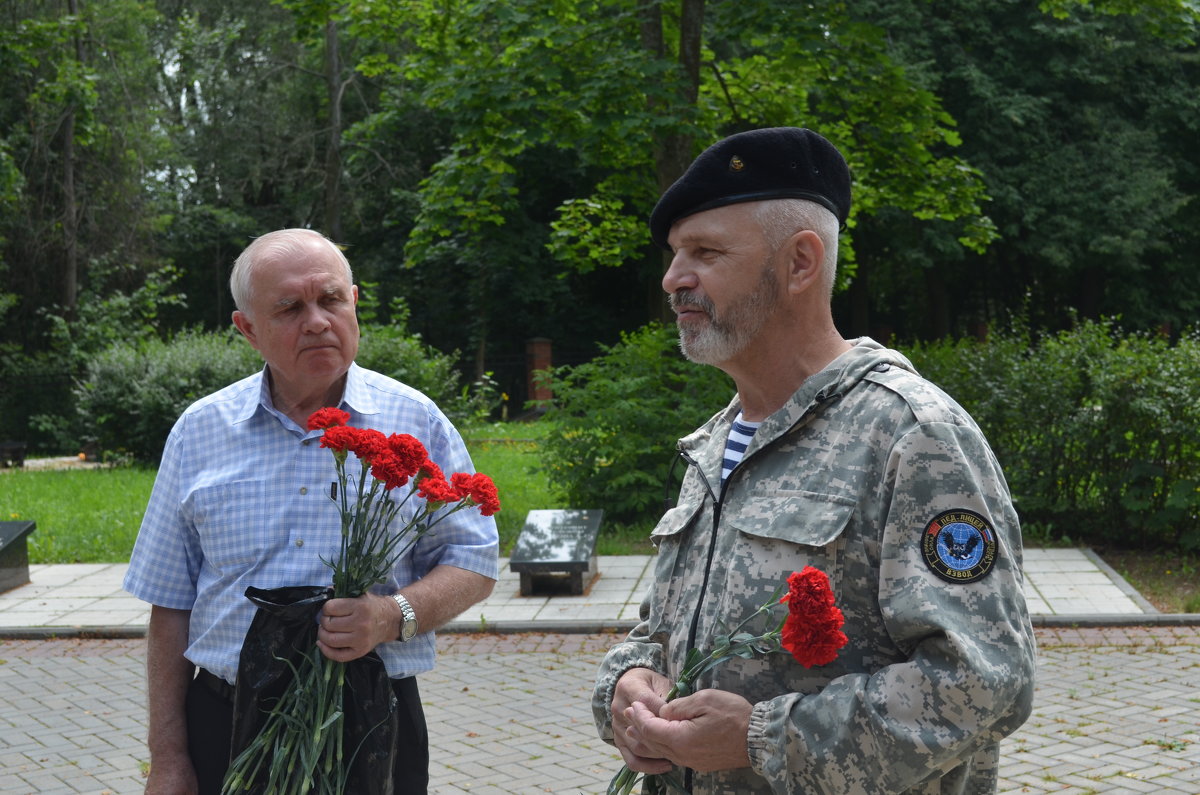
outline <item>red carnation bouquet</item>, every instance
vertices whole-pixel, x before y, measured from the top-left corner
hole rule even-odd
[[[357,756],[369,756],[364,751],[386,721],[371,717],[360,730],[347,720],[368,696],[360,682],[372,676],[383,681],[380,701],[390,701],[390,688],[381,661],[373,654],[345,664],[327,659],[316,646],[314,617],[327,598],[358,597],[374,585],[386,581],[399,558],[438,523],[459,510],[477,507],[487,517],[501,509],[496,489],[490,477],[476,473],[453,473],[448,480],[418,439],[408,434],[385,435],[377,430],[349,427],[349,413],[329,406],[311,414],[308,429],[324,431],[320,445],[333,453],[337,477],[337,495],[341,526],[340,550],[336,560],[323,560],[332,570],[332,588],[301,587],[276,589],[280,592],[306,592],[286,608],[301,604],[310,613],[302,623],[307,624],[309,644],[297,661],[269,649],[257,657],[273,657],[276,678],[286,680],[279,696],[266,699],[268,711],[229,768],[221,793],[342,793],[361,785],[362,770],[351,772]],[[414,496],[423,500],[403,527],[394,530],[393,521]],[[255,638],[257,623],[248,632],[239,669],[239,704],[248,646]],[[390,778],[390,761],[368,768],[373,779]],[[267,603],[254,597],[274,593],[251,588],[246,594],[259,605],[259,620]],[[350,453],[360,463],[356,478],[346,471]],[[347,689],[354,689],[352,700],[345,697]],[[402,497],[397,490],[409,485]],[[348,682],[348,672],[358,675]],[[235,726],[235,751],[239,733]]]
[[[689,649],[682,672],[665,697],[666,702],[693,693],[696,680],[708,671],[735,657],[750,658],[755,655],[785,650],[801,665],[807,668],[828,664],[836,659],[838,652],[849,640],[841,630],[844,623],[843,612],[837,607],[827,574],[808,565],[801,571],[789,575],[786,585],[777,589],[771,598],[730,632],[716,637],[713,649],[706,654],[697,649]],[[607,795],[629,795],[639,780],[644,780],[643,793],[663,793],[670,789],[684,792],[682,785],[672,774],[642,775],[624,765],[608,786]],[[787,613],[770,629],[757,636],[745,629],[760,616],[769,616],[781,604],[787,604]]]
[[[332,450],[337,472],[342,545],[339,559],[328,564],[333,568],[334,598],[359,596],[372,585],[384,581],[398,558],[434,525],[452,513],[476,505],[483,516],[491,516],[501,508],[492,479],[484,474],[454,473],[448,481],[439,466],[429,459],[423,444],[410,434],[385,435],[377,430],[347,426],[349,413],[329,406],[313,413],[307,422],[310,430],[324,429],[321,446]],[[398,532],[391,532],[390,523],[414,494],[426,502],[414,518]],[[347,485],[346,463],[349,452],[361,463],[352,503]],[[414,484],[401,500],[391,499],[391,492],[410,483]],[[434,518],[434,514],[446,506],[451,507]]]

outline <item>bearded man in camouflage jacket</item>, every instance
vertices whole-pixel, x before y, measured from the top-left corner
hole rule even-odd
[[[675,770],[692,793],[983,793],[996,791],[999,742],[1018,728],[1031,713],[1036,650],[1022,589],[1020,528],[1001,469],[975,422],[950,397],[918,375],[903,356],[866,338],[845,341],[834,327],[830,306],[839,228],[850,211],[850,178],[844,159],[828,141],[807,129],[775,128],[738,134],[709,147],[662,197],[651,218],[651,237],[674,254],[663,282],[677,316],[681,348],[690,360],[717,366],[733,378],[738,393],[727,407],[678,444],[687,468],[678,500],[652,531],[658,547],[655,578],[634,631],[605,655],[592,704],[600,736],[616,745],[630,768],[650,774]],[[704,675],[695,694],[664,701],[689,648],[711,648],[712,639],[756,610],[794,570],[816,567],[829,576],[849,641],[831,664],[805,669],[784,653],[732,660]]]

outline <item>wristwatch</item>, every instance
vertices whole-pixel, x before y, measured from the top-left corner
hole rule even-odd
[[[417,633],[417,621],[415,612],[409,602],[400,592],[392,594],[392,597],[400,608],[402,615],[399,639],[402,643],[409,640]]]

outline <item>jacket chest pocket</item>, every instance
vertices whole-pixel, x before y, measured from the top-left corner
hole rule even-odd
[[[676,506],[665,513],[652,532],[651,539],[658,550],[654,558],[655,574],[651,595],[651,635],[668,634],[673,630],[685,627],[690,621],[691,611],[695,609],[705,582],[706,546],[696,542],[696,535],[708,536],[712,517],[703,504],[692,503]]]
[[[790,573],[810,565],[826,573],[836,593],[843,578],[847,545],[847,530],[857,502],[844,496],[797,490],[793,491],[752,492],[737,506],[729,505],[725,519],[736,532],[730,535],[728,577],[761,584],[782,583]]]

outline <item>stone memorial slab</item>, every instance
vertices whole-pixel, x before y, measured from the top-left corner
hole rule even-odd
[[[30,583],[27,545],[26,540],[29,533],[33,532],[37,524],[32,521],[0,521],[0,593]]]
[[[595,546],[604,511],[593,509],[539,509],[530,511],[510,558],[510,570],[520,575],[520,594],[528,597],[540,590],[560,591],[564,581],[572,595],[581,595],[597,573]]]

